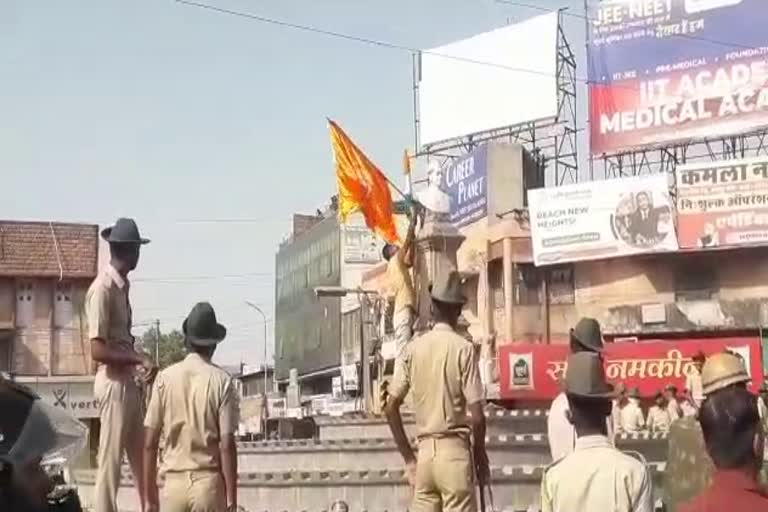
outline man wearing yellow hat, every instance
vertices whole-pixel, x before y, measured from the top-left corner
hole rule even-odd
[[[606,419],[611,416],[612,400],[615,395],[614,387],[606,381],[602,360],[597,353],[581,352],[569,356],[565,382],[565,392],[569,403],[570,417],[577,437],[573,452],[547,467],[542,478],[541,489],[542,512],[605,511],[620,512],[653,512],[651,475],[643,462],[616,449],[609,440]]]

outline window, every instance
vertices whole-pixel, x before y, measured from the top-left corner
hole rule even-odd
[[[33,324],[34,314],[34,298],[35,294],[33,281],[17,281],[17,292],[16,321],[16,326],[20,328],[29,327]]]
[[[676,301],[700,301],[714,299],[719,290],[719,284],[717,278],[716,268],[714,264],[715,260],[707,255],[698,258],[689,256],[678,264],[675,273],[675,297]]]
[[[541,274],[537,268],[530,264],[522,264],[516,266],[513,273],[514,279],[514,297],[516,305],[536,305],[541,303],[540,292]]]
[[[73,318],[72,293],[72,284],[65,282],[57,282],[54,291],[54,327],[68,327]]]
[[[573,265],[562,265],[549,268],[548,292],[550,304],[556,305],[561,304],[574,304],[574,269]]]
[[[503,264],[502,259],[497,259],[489,262],[488,271],[488,279],[493,308],[496,309],[503,309],[505,305],[504,285]]]

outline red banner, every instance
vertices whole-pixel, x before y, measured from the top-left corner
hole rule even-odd
[[[682,341],[645,341],[634,343],[607,343],[604,354],[607,379],[615,384],[621,382],[630,387],[638,387],[642,396],[652,396],[669,384],[674,384],[680,390],[684,390],[686,376],[696,371],[691,357],[700,350],[708,355],[726,350],[733,351],[741,357],[753,378],[751,389],[756,392],[762,382],[763,371],[761,341],[756,337],[740,337],[738,338],[690,339]],[[564,377],[569,349],[568,345],[549,345],[513,343],[499,347],[500,393],[502,398],[513,399],[553,399],[559,392],[559,380]]]

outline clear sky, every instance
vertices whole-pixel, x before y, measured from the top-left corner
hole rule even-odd
[[[259,316],[243,304],[246,299],[262,305],[271,320],[274,307],[274,257],[278,244],[288,233],[291,213],[323,207],[335,188],[326,116],[336,119],[391,177],[400,174],[403,148],[413,146],[411,54],[204,11],[168,0],[77,0],[69,1],[3,0],[0,4],[0,169],[4,199],[2,218],[87,222],[108,225],[118,216],[136,217],[143,235],[152,239],[133,278],[132,298],[138,333],[149,320],[160,319],[163,331],[179,327],[188,310],[198,300],[210,300],[230,332],[216,359],[225,364],[262,362],[263,330]],[[535,15],[539,11],[483,0],[199,0],[220,7],[419,48],[430,48]],[[584,20],[565,18],[566,31],[581,59],[584,45]],[[570,12],[582,14],[583,0],[526,0],[540,7],[571,7]],[[272,324],[268,325],[269,346],[272,353]]]

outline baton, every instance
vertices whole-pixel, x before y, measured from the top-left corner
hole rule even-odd
[[[482,482],[478,480],[478,485],[480,493],[480,512],[486,512],[485,493],[484,486]]]

